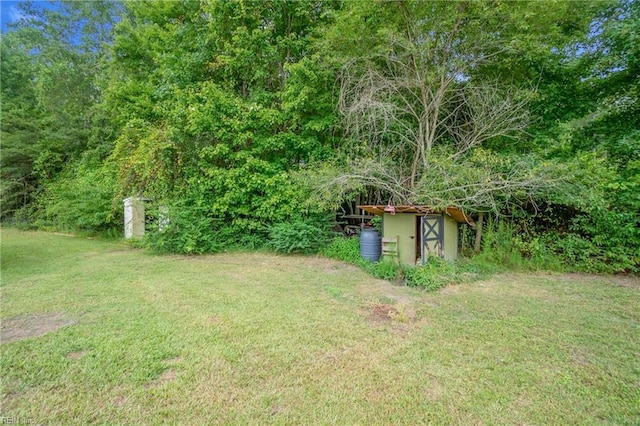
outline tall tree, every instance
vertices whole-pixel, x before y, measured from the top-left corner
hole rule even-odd
[[[213,219],[216,226],[225,228],[231,238],[264,238],[268,224],[299,214],[304,194],[291,184],[289,173],[312,159],[328,155],[330,121],[308,113],[320,110],[311,99],[303,97],[314,87],[306,84],[313,71],[307,64],[312,37],[317,28],[331,18],[332,3],[302,3],[294,1],[247,2],[239,1],[172,2],[131,2],[121,23],[117,27],[107,93],[108,105],[120,129],[111,158],[119,177],[119,186],[123,194],[140,193],[170,203],[182,203],[187,196],[191,205],[203,206],[197,215]]]
[[[87,148],[91,137],[94,108],[101,96],[97,80],[110,38],[110,30],[118,15],[118,3],[105,1],[91,2],[22,2],[17,5],[23,18],[12,26],[9,34],[3,35],[3,104],[2,114],[3,141],[8,149],[3,156],[3,178],[11,174],[10,182],[22,181],[23,203],[29,203],[34,192],[43,180],[52,180],[71,163],[80,159]],[[9,198],[15,196],[14,185],[3,186]],[[10,213],[18,206],[14,203],[4,205],[3,214]],[[29,124],[24,123],[28,104]],[[11,157],[19,153],[20,161]],[[16,164],[22,165],[18,171]]]
[[[621,0],[610,4],[593,19],[589,36],[579,47],[579,53],[573,61],[580,72],[578,83],[587,99],[582,114],[564,119],[561,129],[565,140],[556,154],[587,158],[595,158],[602,163],[597,177],[588,177],[592,192],[603,194],[599,203],[581,207],[570,223],[570,227],[574,232],[564,245],[565,252],[584,265],[596,265],[599,270],[617,271],[626,270],[637,271],[640,266],[640,27],[640,4],[635,1]]]
[[[2,146],[0,153],[0,165],[2,184],[1,195],[2,201],[1,218],[5,219],[21,208],[25,208],[32,202],[32,198],[37,182],[37,177],[34,171],[34,163],[39,154],[37,143],[41,136],[42,131],[39,126],[42,113],[38,110],[35,86],[37,80],[29,55],[19,39],[12,34],[6,34],[0,40],[2,60],[0,64],[2,85],[0,101],[1,105],[0,135]]]
[[[545,11],[540,5],[531,3],[508,4],[473,2],[408,2],[352,3],[328,36],[328,46],[344,55],[340,103],[346,129],[354,142],[352,151],[356,160],[348,171],[329,181],[327,187],[332,192],[365,186],[381,188],[397,202],[441,206],[455,204],[473,211],[491,210],[497,213],[514,201],[533,196],[557,182],[549,172],[536,166],[530,157],[503,156],[482,146],[501,148],[511,140],[520,138],[528,127],[529,112],[527,102],[535,92],[522,67],[520,78],[504,77],[506,63],[517,64],[515,51],[527,47],[547,46],[557,39],[562,19],[569,19],[571,6],[557,4]],[[535,16],[534,24],[529,28],[522,16]],[[346,42],[347,49],[337,47],[338,33]],[[585,31],[589,20],[580,20]]]

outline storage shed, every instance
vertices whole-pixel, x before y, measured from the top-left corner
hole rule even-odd
[[[458,224],[467,224],[475,228],[474,222],[460,209],[452,206],[442,210],[432,208],[428,206],[400,206],[365,205],[357,207],[365,212],[376,215],[382,216],[382,256],[397,256],[399,262],[410,265],[424,263],[428,256],[435,255],[448,260],[455,260],[458,255]]]

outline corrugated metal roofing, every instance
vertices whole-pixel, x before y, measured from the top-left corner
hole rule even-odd
[[[396,214],[408,213],[429,214],[440,214],[444,213],[451,217],[460,223],[466,223],[475,228],[475,222],[458,207],[451,206],[444,209],[438,209],[428,206],[412,206],[393,206]],[[376,215],[383,215],[387,206],[381,205],[362,205],[357,207],[369,213]]]

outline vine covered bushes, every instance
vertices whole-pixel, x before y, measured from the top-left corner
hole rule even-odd
[[[330,236],[323,219],[344,203],[371,199],[437,207],[460,206],[469,214],[495,217],[486,230],[482,253],[471,252],[468,238],[462,251],[480,262],[506,263],[518,268],[576,269],[593,272],[637,272],[640,266],[640,42],[640,2],[627,0],[604,2],[522,2],[512,3],[417,1],[202,1],[173,1],[19,2],[20,20],[10,23],[1,40],[1,219],[31,226],[115,234],[122,228],[122,199],[136,195],[151,200],[152,228],[161,222],[153,209],[165,208],[169,219],[161,233],[153,231],[146,242],[158,252],[207,253],[238,245],[251,248],[268,246],[280,252],[323,252],[356,263],[349,242],[324,243]],[[369,269],[382,278],[404,277],[425,287],[439,287],[430,267],[402,270],[383,262]],[[455,281],[464,271],[437,267]]]

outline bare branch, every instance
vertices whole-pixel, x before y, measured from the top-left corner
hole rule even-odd
[[[405,36],[396,34],[391,38],[387,54],[350,62],[342,69],[339,105],[347,135],[367,147],[366,160],[356,158],[349,168],[323,184],[333,188],[373,187],[389,195],[399,202],[411,204],[427,203],[434,206],[456,205],[469,210],[491,210],[497,212],[514,200],[533,196],[536,192],[554,185],[555,181],[543,173],[535,173],[521,163],[501,164],[489,154],[484,153],[489,162],[473,157],[485,142],[497,138],[518,138],[528,125],[527,99],[518,90],[505,87],[497,82],[476,82],[469,79],[474,67],[500,52],[492,47],[485,51],[475,44],[461,41],[460,34],[467,6],[461,2],[449,17],[448,23],[415,21],[404,4]],[[429,24],[448,31],[440,33],[427,27]]]

